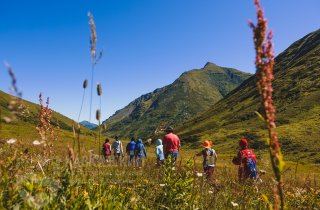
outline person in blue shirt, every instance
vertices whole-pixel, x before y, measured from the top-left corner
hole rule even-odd
[[[143,165],[143,159],[148,157],[147,156],[146,150],[141,139],[138,139],[138,140],[135,146],[135,151],[136,163],[138,167],[142,167]]]
[[[127,144],[126,148],[126,152],[128,156],[128,165],[134,165],[135,167],[135,149],[136,143],[134,138],[132,137],[130,142]]]

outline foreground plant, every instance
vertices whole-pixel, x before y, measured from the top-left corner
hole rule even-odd
[[[276,130],[275,117],[275,107],[273,103],[272,96],[273,90],[272,86],[272,82],[274,79],[273,71],[274,63],[274,54],[272,40],[272,31],[267,32],[267,20],[264,16],[264,13],[261,7],[259,0],[254,1],[256,7],[257,13],[257,25],[254,25],[250,20],[249,24],[253,31],[254,35],[254,42],[256,54],[256,58],[255,62],[256,68],[257,86],[259,90],[261,97],[262,101],[262,105],[264,109],[265,120],[268,130],[269,139],[268,142],[270,150],[270,156],[273,170],[276,178],[277,184],[274,191],[275,196],[274,209],[284,208],[284,202],[283,191],[282,187],[283,183],[281,173],[283,170],[284,163],[283,158],[280,147]]]
[[[101,114],[101,102],[102,88],[100,83],[98,83],[97,88],[97,93],[99,97],[99,108],[96,112],[96,118],[98,122],[98,147],[99,159],[101,154],[100,150],[100,146],[101,130],[101,120],[100,122]]]
[[[0,112],[0,127],[1,125],[2,120],[7,123],[10,123],[14,121],[18,118],[28,118],[29,114],[29,111],[27,107],[23,102],[22,97],[22,92],[18,89],[16,77],[12,67],[7,63],[5,61],[5,67],[7,68],[9,75],[11,79],[11,83],[10,92],[12,96],[8,106],[8,108],[10,112],[10,116],[2,117],[1,114],[1,109]]]
[[[52,110],[49,107],[49,97],[48,97],[46,102],[46,106],[43,105],[42,95],[40,92],[39,97],[39,102],[40,106],[39,113],[39,122],[37,127],[36,128],[41,139],[47,149],[46,151],[46,155],[48,155],[50,157],[52,150],[51,152],[51,148],[53,147],[53,142],[55,139],[54,127],[53,126],[51,123],[52,114]]]
[[[85,91],[88,85],[88,80],[86,80],[88,79],[84,80],[83,85],[83,93],[82,98],[81,105],[78,117],[78,124],[79,122],[83,106],[85,95]]]
[[[101,154],[100,149],[100,143],[101,135],[100,137],[101,133],[101,122],[100,124],[101,113],[99,109],[96,111],[96,119],[98,122],[98,149],[99,159]]]
[[[93,89],[93,81],[95,65],[98,63],[101,58],[103,54],[103,53],[102,49],[97,57],[96,50],[97,38],[95,22],[94,21],[93,16],[89,11],[88,15],[89,19],[89,23],[91,31],[90,42],[91,63],[91,87],[90,102],[90,106],[89,121],[91,122],[92,101]]]

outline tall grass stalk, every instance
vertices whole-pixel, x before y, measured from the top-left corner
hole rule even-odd
[[[88,80],[84,80],[83,85],[83,92],[81,105],[78,118],[76,131],[77,135],[77,137],[74,136],[73,150],[74,150],[75,144],[75,139],[77,139],[78,147],[78,156],[80,160],[81,158],[81,151],[80,138],[81,126],[79,124],[81,114],[83,106],[85,95],[85,91],[88,85]]]
[[[99,141],[98,139],[99,144],[98,142],[99,145],[98,146],[100,149],[100,143],[101,127],[101,120],[100,122],[101,114],[101,102],[102,88],[100,83],[98,83],[97,88],[97,94],[99,97],[99,110],[97,110],[96,117],[98,121],[98,133],[99,131],[98,135]],[[101,154],[100,150],[98,150],[99,154],[99,159]]]
[[[80,137],[80,129],[81,127],[79,123],[77,123],[77,135],[78,149],[78,155],[80,161],[81,159],[81,152]]]
[[[93,89],[94,74],[95,66],[101,58],[103,53],[102,49],[97,57],[96,50],[97,38],[95,22],[94,21],[93,16],[89,11],[88,15],[89,19],[89,23],[91,31],[90,42],[91,63],[91,87],[90,102],[90,106],[89,121],[91,122],[92,103]]]
[[[83,106],[85,95],[85,91],[87,87],[88,83],[88,82],[87,78],[85,81],[84,79],[83,86],[83,92],[81,105],[78,117],[78,124],[79,122]]]
[[[14,72],[12,67],[6,62],[4,62],[4,64],[8,71],[9,75],[11,79],[11,84],[10,91],[11,95],[12,95],[9,103],[8,108],[10,112],[10,117],[5,117],[1,118],[0,116],[0,121],[2,121],[2,120],[7,123],[9,123],[15,120],[19,117],[28,118],[29,114],[29,111],[27,107],[23,102],[22,97],[22,93],[18,88],[17,84],[17,80]],[[20,128],[19,126],[18,129]]]
[[[73,151],[75,151],[76,137],[76,131],[75,124],[74,120],[72,125],[73,137],[73,143],[72,147]]]
[[[98,122],[98,151],[99,157],[98,155],[99,159],[97,167],[98,165],[98,176],[99,192],[99,197],[101,196],[101,192],[100,175],[100,165],[101,157],[100,142],[101,126],[100,121],[101,115],[100,110],[97,110],[96,113],[96,118]],[[98,94],[100,97],[101,95],[101,94],[99,95],[99,87],[98,90]]]
[[[12,80],[11,82],[11,86],[10,91],[15,95],[17,96],[15,97],[21,98],[22,96],[22,92],[20,91],[19,90],[17,86],[17,80],[12,67],[6,62],[4,62],[4,64],[7,69],[10,76]]]
[[[99,109],[101,113],[101,102],[102,88],[100,83],[98,83],[97,86],[97,94],[99,97]]]
[[[2,111],[0,108],[0,138],[1,140],[2,126]]]
[[[268,140],[270,155],[272,166],[277,183],[274,192],[275,199],[274,204],[274,209],[284,209],[284,202],[283,191],[282,187],[283,183],[281,173],[283,170],[284,163],[280,147],[276,130],[275,117],[275,107],[273,103],[272,96],[273,89],[272,86],[272,82],[274,78],[273,72],[274,62],[274,54],[272,40],[272,31],[267,32],[267,20],[264,16],[264,13],[259,1],[260,0],[255,0],[254,3],[256,7],[257,15],[257,25],[254,25],[250,20],[249,24],[253,31],[254,35],[254,44],[256,53],[256,57],[255,61],[257,82],[256,83],[260,93],[262,101],[262,105],[264,109],[265,120],[268,131],[269,138]]]
[[[98,122],[98,150],[99,158],[100,160],[101,153],[100,149],[100,145],[101,141],[100,143],[101,135],[100,137],[101,133],[101,125],[100,121],[101,113],[99,109],[96,111],[96,118]]]

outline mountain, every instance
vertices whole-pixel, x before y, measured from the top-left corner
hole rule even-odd
[[[99,126],[95,124],[88,121],[83,121],[81,122],[80,123],[80,124],[87,128],[91,130],[96,128]]]
[[[170,85],[157,89],[152,92],[141,96],[130,103],[125,107],[106,120],[107,128],[107,132],[124,136],[137,136],[145,138],[154,134],[155,130],[170,125],[174,126],[179,123],[183,122],[197,114],[206,110],[215,103],[221,99],[251,75],[249,73],[245,73],[235,69],[222,67],[216,65],[208,62],[202,69],[196,69],[185,72],[176,80]]]
[[[30,102],[22,99],[22,103],[28,111],[23,113],[19,111],[16,119],[9,123],[6,123],[4,119],[12,118],[12,111],[10,111],[9,106],[10,102],[17,100],[15,97],[0,91],[0,139],[6,139],[15,138],[22,143],[25,147],[32,145],[32,141],[40,138],[36,130],[36,125],[37,127],[39,121],[38,116],[39,105]],[[57,112],[53,111],[52,115],[51,122],[55,127],[55,132],[57,139],[54,144],[58,151],[66,151],[67,145],[71,146],[73,143],[73,131],[72,127],[73,121],[65,116]],[[81,141],[85,135],[86,141],[82,143],[88,146],[93,145],[93,140],[94,132],[84,127],[81,127]],[[59,125],[60,129],[57,129],[57,125]]]
[[[274,102],[277,109],[276,120],[277,128],[279,135],[279,140],[286,158],[297,161],[303,160],[311,162],[320,163],[320,145],[319,141],[320,133],[320,29],[296,41],[283,52],[276,57],[274,70],[275,78],[273,83],[274,93]],[[243,137],[250,139],[251,145],[254,149],[265,148],[266,133],[264,123],[258,119],[254,112],[255,111],[262,113],[260,98],[255,82],[255,76],[252,76],[208,110],[204,112],[184,123],[179,127],[178,132],[185,140],[194,143],[206,139],[211,139],[215,142],[216,146],[221,152],[234,151],[237,146],[237,141]]]

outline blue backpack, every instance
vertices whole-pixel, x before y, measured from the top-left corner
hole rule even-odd
[[[140,157],[145,157],[144,150],[144,145],[141,143],[137,143],[135,146],[135,154]]]
[[[248,158],[246,161],[246,171],[250,178],[257,178],[257,170],[256,165],[253,159],[252,158]]]

